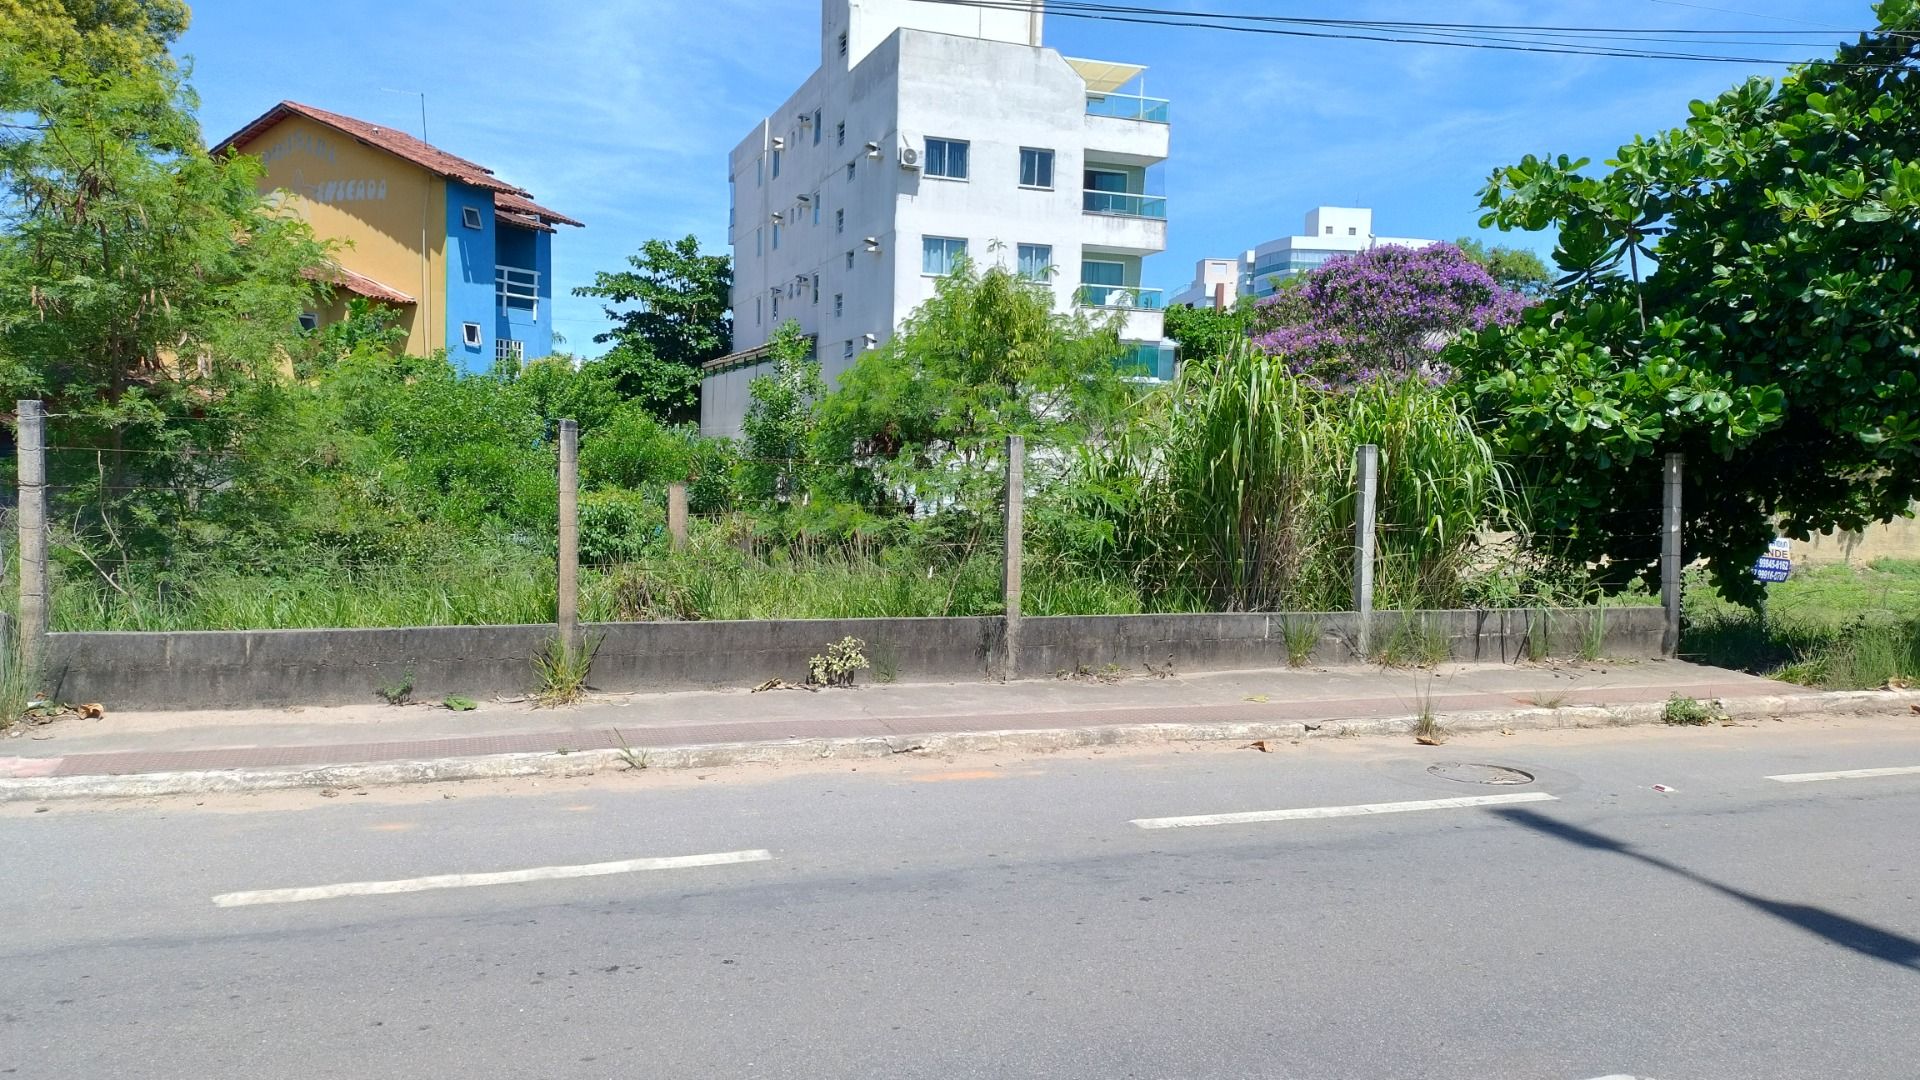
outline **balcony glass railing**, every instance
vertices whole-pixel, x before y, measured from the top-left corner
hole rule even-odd
[[[1169,123],[1169,100],[1152,98],[1139,95],[1088,93],[1086,111],[1092,115],[1163,124]]]
[[[1163,290],[1135,286],[1092,284],[1080,285],[1076,298],[1079,305],[1091,307],[1155,311],[1163,308]]]
[[[1086,213],[1148,218],[1166,220],[1166,197],[1091,190],[1083,192],[1083,209]]]

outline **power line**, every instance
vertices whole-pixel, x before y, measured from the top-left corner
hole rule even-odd
[[[1832,41],[1789,40],[1809,36],[1803,31],[1743,30],[1704,30],[1696,28],[1616,28],[1327,19],[1214,12],[1194,12],[1120,4],[1052,0],[1047,10],[1058,17],[1300,38],[1431,45],[1553,55],[1576,55],[1718,63],[1781,65],[1815,62],[1848,67],[1887,68],[1899,65],[1748,56],[1709,52],[1637,49],[1611,46],[1609,40],[1688,45],[1696,48],[1747,43],[1771,48],[1832,46]],[[1012,12],[1029,10],[1027,0],[930,0],[936,3]],[[1747,41],[1746,37],[1781,38],[1767,42]]]

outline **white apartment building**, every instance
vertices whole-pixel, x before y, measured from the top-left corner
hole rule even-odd
[[[1173,295],[1169,303],[1197,307],[1211,306],[1220,298],[1229,307],[1241,296],[1265,297],[1272,294],[1281,280],[1318,267],[1334,256],[1352,254],[1378,246],[1427,247],[1436,240],[1373,235],[1372,209],[1321,206],[1306,213],[1302,235],[1276,237],[1235,259],[1203,259],[1197,264],[1194,281]]]
[[[1161,293],[1142,288],[1141,261],[1166,247],[1166,198],[1150,192],[1151,170],[1169,155],[1168,102],[1125,91],[1145,70],[1138,66],[1067,58],[1041,45],[1043,0],[986,8],[927,0],[822,0],[821,66],[787,102],[755,127],[732,152],[729,240],[734,255],[734,352],[707,365],[700,404],[703,435],[739,436],[751,379],[765,369],[764,347],[774,330],[791,317],[814,339],[828,385],[934,293],[935,283],[962,251],[980,266],[997,263],[1049,284],[1059,307],[1120,311],[1131,364],[1144,377],[1171,378],[1174,349],[1163,337]]]

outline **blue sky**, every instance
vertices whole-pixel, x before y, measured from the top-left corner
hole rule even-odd
[[[725,245],[727,153],[757,119],[779,104],[817,66],[819,0],[630,0],[624,3],[512,3],[501,0],[338,0],[323,6],[200,0],[178,51],[192,59],[207,137],[222,138],[283,97],[419,133],[419,100],[387,90],[426,91],[429,141],[482,164],[589,227],[562,230],[555,243],[556,296],[622,262],[645,238],[695,234],[714,251]],[[1752,74],[1778,75],[1782,67],[1514,54],[1430,46],[1270,37],[1048,18],[1046,43],[1064,54],[1147,64],[1145,92],[1172,100],[1172,158],[1160,169],[1169,204],[1170,250],[1147,263],[1147,283],[1173,289],[1187,282],[1197,258],[1229,255],[1299,229],[1301,214],[1316,204],[1373,206],[1379,234],[1444,238],[1479,234],[1475,194],[1492,168],[1532,151],[1604,158],[1634,135],[1679,123],[1691,98],[1709,97]],[[1831,52],[1830,42],[1872,23],[1865,0],[1648,0],[1416,3],[1243,0],[1161,0],[1157,8],[1454,22],[1806,31],[1785,49],[1743,48],[1745,55],[1795,57]],[[574,353],[598,354],[591,337],[605,326],[594,301],[566,297],[557,302],[556,324]],[[1539,238],[1510,234],[1500,242],[1547,247]]]

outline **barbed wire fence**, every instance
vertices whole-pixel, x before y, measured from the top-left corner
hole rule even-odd
[[[583,622],[684,620],[710,617],[781,618],[798,608],[846,617],[910,613],[1001,617],[1001,670],[1017,673],[1021,620],[1034,611],[1080,613],[1054,595],[1052,553],[1042,550],[1040,563],[1029,562],[1029,498],[1035,487],[1034,458],[1018,435],[969,462],[963,486],[911,500],[898,513],[826,536],[805,532],[767,535],[756,513],[702,503],[699,478],[648,486],[637,494],[658,512],[645,543],[611,550],[589,528],[583,550],[583,517],[598,512],[595,495],[580,486],[578,425],[565,419],[558,426],[555,484],[558,500],[550,576],[530,586],[551,588],[551,615],[560,640],[578,649]],[[17,409],[18,505],[4,511],[20,581],[15,654],[29,671],[46,657],[55,579],[49,559],[51,516],[48,454],[170,456],[185,509],[217,492],[226,474],[217,446],[160,449],[70,446],[50,438],[43,403],[25,399]],[[1370,652],[1370,628],[1383,580],[1390,603],[1400,604],[1457,569],[1417,553],[1420,523],[1378,520],[1384,463],[1377,447],[1357,446],[1351,464],[1352,520],[1349,553],[1341,558],[1328,534],[1314,558],[1351,567],[1346,609],[1357,614],[1362,654]],[[1619,521],[1641,539],[1658,532],[1665,649],[1671,655],[1678,643],[1681,576],[1680,455],[1667,455],[1658,505],[1623,511]],[[797,459],[742,460],[776,478],[773,499],[783,506],[804,506],[812,492],[795,477],[847,479],[865,466]],[[1248,557],[1226,537],[1160,537],[1179,544],[1216,581],[1230,580]],[[849,589],[837,606],[804,595],[869,571],[888,580],[863,592]],[[154,492],[149,485],[116,485],[117,472],[101,464],[98,476],[70,486],[102,499],[122,486]],[[1171,610],[1235,610],[1203,588]],[[896,557],[895,540],[910,535],[917,562],[908,568]],[[526,555],[540,559],[541,538],[535,535]],[[1103,569],[1124,576],[1139,569],[1118,564]],[[1528,542],[1550,545],[1556,537],[1540,533]],[[110,586],[114,574],[94,566]],[[0,635],[14,621],[0,618]]]

